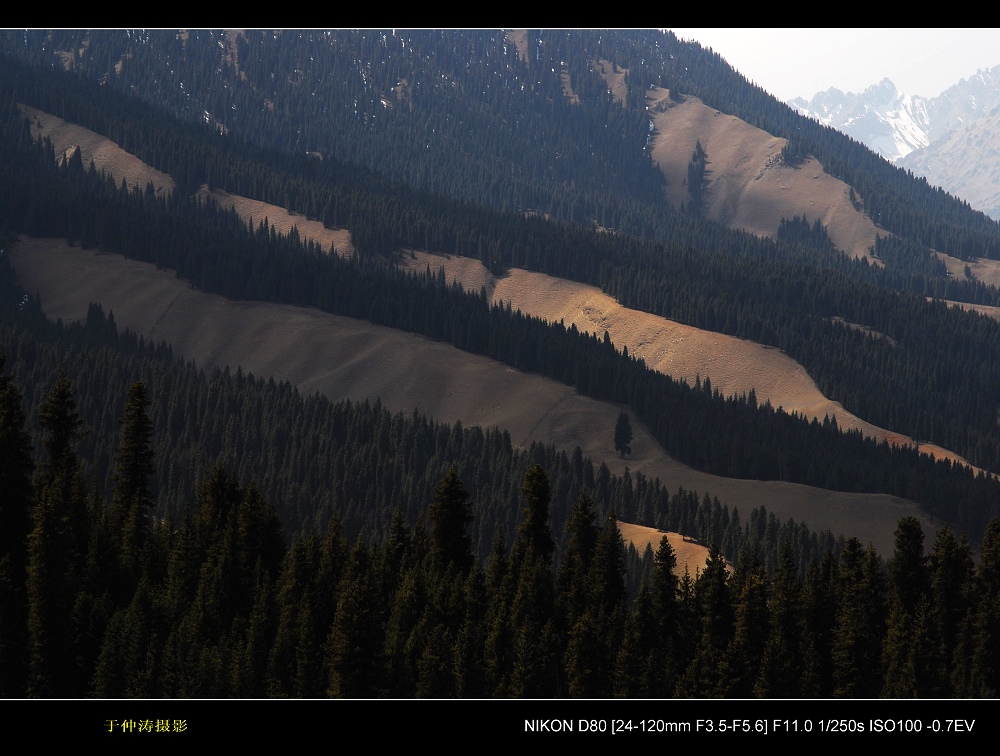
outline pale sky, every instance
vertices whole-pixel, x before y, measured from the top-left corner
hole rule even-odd
[[[834,86],[844,92],[860,92],[887,77],[904,93],[932,97],[964,78],[972,77],[978,70],[1000,66],[1000,29],[927,28],[793,29],[674,28],[670,30],[683,39],[692,39],[720,54],[736,70],[783,101],[796,97],[811,99],[814,94]]]

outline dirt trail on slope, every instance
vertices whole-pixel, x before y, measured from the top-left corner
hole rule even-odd
[[[892,553],[895,526],[901,516],[923,517],[914,503],[888,495],[838,493],[796,484],[729,479],[697,472],[669,457],[641,423],[634,422],[633,455],[628,461],[617,458],[613,448],[613,430],[620,407],[579,396],[569,387],[424,338],[311,309],[265,303],[232,301],[196,290],[167,271],[116,255],[68,247],[65,240],[24,239],[9,254],[23,287],[39,295],[47,316],[68,321],[84,319],[90,302],[98,302],[114,313],[117,324],[152,339],[169,341],[177,354],[207,369],[228,366],[294,383],[305,393],[317,391],[333,399],[376,400],[394,411],[412,412],[414,408],[441,421],[507,428],[515,444],[525,446],[536,440],[569,450],[579,445],[585,455],[619,473],[629,470],[660,479],[670,492],[680,487],[709,494],[744,512],[763,505],[781,520],[805,521],[812,529],[857,535],[886,554]]]

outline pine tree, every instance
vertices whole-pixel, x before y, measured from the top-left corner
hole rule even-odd
[[[957,679],[956,694],[965,697],[996,698],[1000,693],[1000,519],[994,517],[988,525],[981,546],[981,555],[976,575],[973,601],[974,609],[971,613],[964,645],[966,649],[957,666],[956,675]]]
[[[614,437],[615,450],[620,453],[622,458],[627,454],[631,455],[631,442],[633,438],[633,433],[630,421],[626,412],[621,410],[616,423]]]
[[[890,586],[894,598],[911,617],[915,614],[920,598],[926,594],[928,589],[928,578],[926,562],[923,551],[924,533],[919,520],[914,517],[905,517],[899,521],[895,534],[895,548],[893,557],[888,566]]]
[[[121,423],[121,437],[116,456],[114,477],[115,485],[110,518],[114,532],[121,532],[120,560],[133,585],[137,584],[144,562],[148,557],[146,550],[150,530],[151,504],[148,481],[155,471],[153,462],[154,456],[152,447],[153,425],[147,414],[150,402],[143,382],[134,382],[129,388]]]
[[[563,620],[567,627],[572,627],[585,609],[587,596],[587,584],[586,577],[590,567],[597,541],[598,529],[594,523],[595,515],[592,498],[585,491],[581,491],[566,525],[567,545],[559,566],[557,585]]]
[[[513,664],[510,677],[510,695],[521,698],[551,697],[558,694],[557,660],[560,643],[553,620],[554,598],[554,583],[550,566],[534,556],[529,558],[520,571],[518,587],[511,606],[510,619],[511,634],[513,639]]]
[[[29,566],[28,573],[30,671],[28,693],[32,696],[50,696],[73,697],[81,694],[81,684],[75,656],[76,637],[73,625],[73,609],[83,577],[84,550],[87,543],[87,517],[81,463],[73,446],[82,436],[81,421],[66,371],[60,368],[59,377],[39,409],[39,421],[45,432],[43,443],[47,456],[40,468],[36,485],[37,497],[33,515],[33,528],[28,541]]]
[[[0,698],[23,697],[26,691],[28,634],[28,602],[26,588],[28,565],[28,536],[32,528],[32,475],[34,467],[30,439],[25,428],[26,422],[21,406],[21,396],[11,378],[3,373],[4,360],[0,357],[0,493],[0,588]]]
[[[802,590],[794,555],[790,541],[786,539],[782,544],[779,565],[772,582],[770,602],[770,630],[763,654],[760,673],[754,687],[754,693],[757,697],[796,698],[800,695],[802,670],[801,649],[803,641],[804,607],[800,601]]]
[[[964,535],[957,538],[950,528],[946,527],[938,531],[929,562],[931,593],[930,622],[934,623],[934,630],[940,645],[940,655],[946,668],[954,670],[953,656],[959,644],[959,635],[968,612],[973,582],[974,565],[969,544]],[[944,696],[953,695],[949,685],[942,692]]]
[[[64,472],[75,470],[79,461],[76,455],[74,446],[83,436],[82,423],[66,370],[61,366],[56,381],[39,410],[39,423],[45,432],[43,443],[47,458],[40,470],[40,485],[47,485]]]
[[[694,587],[700,618],[700,632],[694,652],[694,657],[679,684],[680,694],[684,696],[705,697],[716,697],[724,694],[726,681],[722,678],[724,656],[733,636],[734,626],[734,609],[726,562],[718,548],[713,545],[710,549],[704,570],[699,574]]]
[[[676,576],[677,562],[676,555],[666,535],[663,535],[654,557],[654,568],[649,582],[650,590],[650,609],[653,634],[653,641],[651,650],[653,670],[652,676],[656,686],[654,692],[657,697],[672,697],[681,666],[679,633],[682,623],[680,608],[681,580]]]
[[[744,549],[744,554],[733,578],[734,588],[734,635],[725,656],[724,665],[726,671],[724,683],[726,696],[748,698],[753,692],[753,686],[759,676],[770,624],[769,601],[770,587],[765,570],[755,552],[749,556],[750,549]]]
[[[886,581],[884,565],[872,546],[866,552],[857,538],[848,541],[841,558],[841,593],[832,648],[834,696],[848,698],[877,697],[882,689],[882,640],[885,634],[886,620]]]
[[[608,650],[599,625],[588,610],[584,612],[571,629],[566,654],[566,671],[569,695],[575,698],[595,698],[608,697],[610,692],[613,668],[608,655]]]
[[[888,565],[890,603],[887,630],[882,648],[885,670],[882,696],[894,698],[925,697],[939,695],[944,677],[940,644],[934,640],[936,635],[935,628],[929,617],[929,581],[927,565],[923,552],[924,533],[918,519],[907,517],[900,520],[895,533],[895,551]]]
[[[119,503],[134,501],[144,506],[150,506],[149,479],[155,470],[153,462],[154,454],[152,447],[153,425],[147,413],[151,403],[144,383],[136,381],[129,387],[121,423],[121,437],[116,456],[116,467],[114,475],[115,485],[114,500]]]
[[[626,594],[625,583],[625,547],[613,510],[605,520],[604,526],[598,532],[594,553],[587,576],[589,591],[589,605],[606,642],[610,642],[621,628],[614,628],[615,620],[623,621]]]
[[[468,526],[472,523],[473,517],[468,503],[469,495],[458,476],[456,468],[452,465],[447,474],[436,486],[433,500],[428,511],[428,518],[431,524],[432,547],[435,563],[440,570],[444,571],[450,564],[454,564],[463,574],[467,574],[473,564],[472,543],[467,531]]]
[[[488,624],[490,599],[486,593],[485,574],[477,560],[464,585],[464,609],[462,622],[456,638],[455,659],[456,694],[463,698],[480,698],[487,697],[489,693],[486,687],[485,653],[489,628]]]
[[[384,682],[385,608],[373,579],[369,550],[360,539],[352,551],[347,570],[340,589],[335,619],[326,643],[326,665],[329,672],[328,696],[344,698],[370,698],[380,696]]]
[[[540,560],[545,565],[550,565],[554,549],[554,545],[549,524],[549,509],[551,497],[548,475],[542,466],[536,464],[527,469],[521,489],[525,502],[519,527],[513,550],[512,562],[515,567],[529,557]]]
[[[703,200],[703,187],[707,161],[707,155],[698,140],[687,169],[687,187],[691,200],[690,208],[696,213],[700,210]]]
[[[417,678],[415,694],[416,698],[450,698],[455,696],[456,684],[454,670],[456,662],[453,641],[447,628],[439,623],[431,629],[420,653],[420,657],[417,662]]]

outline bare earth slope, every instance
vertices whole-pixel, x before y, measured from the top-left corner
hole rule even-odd
[[[117,323],[151,339],[169,341],[178,354],[206,368],[238,365],[255,374],[292,382],[305,392],[318,391],[333,399],[380,399],[387,408],[409,412],[416,408],[438,420],[507,428],[515,444],[524,445],[537,440],[568,449],[580,446],[584,453],[619,473],[626,467],[660,479],[671,490],[682,487],[712,494],[731,507],[747,510],[763,505],[782,520],[804,521],[813,529],[858,535],[888,555],[892,550],[894,530],[900,516],[921,516],[916,505],[889,495],[836,493],[795,484],[727,479],[694,471],[666,455],[639,423],[634,423],[633,457],[624,462],[614,455],[612,432],[620,407],[580,397],[566,386],[535,376],[522,374],[496,362],[424,338],[304,308],[264,303],[236,302],[195,290],[169,272],[115,255],[67,247],[64,240],[23,240],[10,254],[21,283],[31,292],[38,292],[47,315],[68,321],[84,318],[90,301],[114,311]]]
[[[898,444],[912,443],[907,437],[864,421],[843,408],[841,404],[824,396],[803,366],[776,348],[688,326],[651,314],[626,308],[596,287],[514,268],[498,280],[476,259],[433,255],[413,250],[402,257],[401,265],[410,269],[435,271],[443,267],[448,281],[458,281],[466,290],[478,291],[484,287],[494,301],[510,303],[512,308],[549,321],[575,325],[579,330],[602,335],[606,330],[617,348],[627,347],[630,354],[643,358],[650,368],[693,385],[697,378],[710,378],[712,385],[726,396],[749,394],[754,389],[758,401],[822,421],[827,416],[835,418],[840,428],[858,430],[870,437]],[[966,462],[961,457],[936,445],[922,444],[920,449],[937,457]]]
[[[871,437],[907,444],[907,438],[862,421],[822,394],[801,366],[775,349],[686,326],[623,307],[596,288],[516,269],[498,283],[478,261],[456,257],[448,259],[414,252],[404,263],[413,269],[428,266],[435,271],[444,261],[447,275],[457,280],[469,291],[485,287],[494,297],[526,312],[553,322],[562,319],[599,335],[608,330],[615,344],[643,357],[652,368],[693,384],[697,377],[710,377],[714,385],[727,395],[748,393],[752,387],[760,400],[812,418],[835,417],[842,428],[859,429]],[[143,188],[151,181],[158,191],[172,191],[174,184],[168,175],[158,172],[111,141],[87,129],[24,105],[21,110],[32,119],[34,133],[48,136],[59,153],[81,146],[85,160],[92,159],[97,167]],[[280,233],[287,234],[294,228],[303,239],[316,242],[322,249],[350,257],[355,252],[348,229],[326,229],[321,222],[295,215],[278,206],[203,186],[199,191],[227,208],[233,208],[247,222],[258,224],[265,219]],[[774,138],[735,119],[729,119],[727,127],[758,145],[773,145]],[[713,112],[692,97],[684,105],[701,119]],[[965,461],[953,453],[931,444],[920,447],[936,456]],[[665,107],[664,92],[657,92],[651,113]]]
[[[119,184],[124,178],[130,188],[137,186],[143,191],[151,181],[157,195],[172,192],[176,184],[169,175],[157,171],[110,140],[89,130],[29,106],[19,105],[21,112],[29,119],[33,137],[46,136],[51,140],[56,156],[70,157],[78,147],[81,151],[83,166],[88,167],[92,161],[99,170],[110,173]]]
[[[322,250],[329,253],[332,249],[342,257],[351,257],[355,252],[349,231],[345,229],[327,229],[322,222],[291,213],[287,210],[271,204],[229,193],[217,188],[211,189],[204,185],[199,191],[199,195],[210,196],[223,208],[234,208],[239,216],[248,223],[252,222],[255,227],[266,219],[269,225],[282,235],[289,235],[294,227],[302,240],[316,242]]]
[[[142,191],[151,182],[157,194],[174,191],[175,183],[171,177],[153,168],[138,158],[120,148],[116,143],[90,130],[29,106],[19,105],[20,110],[30,120],[33,136],[45,136],[51,140],[56,155],[68,158],[79,147],[84,167],[93,162],[98,169],[112,175],[118,184],[123,178],[130,187],[138,186]],[[321,222],[297,215],[277,206],[203,186],[198,194],[212,197],[219,205],[227,209],[232,208],[247,222],[253,220],[255,226],[266,218],[270,226],[280,233],[288,235],[294,227],[302,239],[316,242],[327,253],[333,247],[340,256],[350,256],[355,252],[349,232],[345,229],[328,229]]]
[[[847,184],[827,174],[819,162],[811,158],[794,167],[785,164],[780,154],[787,141],[707,106],[692,95],[679,103],[671,101],[665,89],[652,89],[647,96],[648,112],[656,129],[652,157],[668,181],[667,196],[676,208],[691,200],[686,184],[688,164],[699,140],[707,155],[705,205],[706,216],[729,227],[742,229],[761,236],[774,237],[782,219],[803,216],[810,222],[820,219],[834,244],[851,257],[863,258],[874,243],[878,229],[867,216],[852,205]]]
[[[684,537],[677,533],[670,533],[647,527],[626,523],[618,521],[619,529],[626,544],[632,543],[640,555],[649,545],[654,552],[659,548],[662,537],[666,537],[677,559],[677,565],[674,572],[678,577],[682,577],[687,568],[692,577],[696,576],[698,567],[704,565],[708,556],[708,548],[699,542]]]
[[[965,278],[965,268],[968,267],[972,278],[990,286],[1000,286],[1000,261],[983,258],[966,262],[962,259],[938,252],[935,255],[944,262],[949,275],[959,279]]]

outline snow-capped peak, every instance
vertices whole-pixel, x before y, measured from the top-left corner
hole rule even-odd
[[[928,132],[927,99],[900,93],[890,79],[885,78],[880,82],[869,87],[859,94],[842,92],[834,87],[817,94],[808,102],[801,98],[792,99],[787,103],[800,113],[839,130],[864,143],[890,161],[894,161],[928,144]]]

